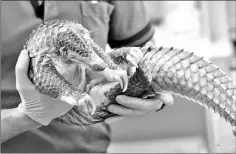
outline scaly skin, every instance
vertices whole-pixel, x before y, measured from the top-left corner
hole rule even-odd
[[[122,94],[129,96],[145,98],[151,96],[164,92],[170,92],[173,94],[181,96],[198,103],[212,110],[217,113],[234,127],[236,126],[235,114],[236,112],[236,88],[231,79],[221,70],[209,62],[187,51],[171,48],[156,47],[152,45],[147,45],[140,49],[132,47],[121,48],[116,50],[111,53],[107,54],[94,43],[90,46],[88,45],[77,53],[78,57],[84,54],[92,60],[101,58],[111,70],[119,70],[122,68],[129,73],[127,90],[123,92],[119,80],[113,80],[113,82],[101,82],[91,87],[86,91],[95,103],[84,102],[82,107],[78,105],[70,111],[58,119],[56,119],[64,123],[76,125],[86,125],[101,122],[108,117],[114,115],[107,110],[107,106],[112,103],[116,103],[115,98],[117,95]],[[37,89],[42,92],[56,98],[65,93],[76,100],[80,100],[84,93],[87,97],[87,93],[78,90],[59,74],[60,68],[54,69],[52,61],[60,58],[47,58],[41,55],[54,55],[52,51],[47,54],[41,54],[37,51],[35,55],[37,55],[32,66],[30,76]],[[42,37],[49,28],[45,27],[37,37],[37,33],[29,37],[32,42],[27,44],[27,48],[35,53],[37,48],[44,53],[48,53],[42,47],[45,43],[42,41],[47,39]],[[64,45],[55,43],[51,46],[60,46],[49,51],[59,50],[66,58],[69,61],[71,57],[67,57],[68,53],[59,49]],[[97,78],[93,74],[101,70],[101,66],[97,64],[99,69],[90,69],[87,74],[93,77],[92,81]],[[79,44],[86,42],[91,42],[90,37],[81,37]],[[41,39],[43,44],[35,47],[36,42],[34,38]],[[135,62],[138,67],[135,72],[130,71]],[[71,44],[72,48],[77,48],[79,49],[84,46]],[[70,22],[60,26],[68,27],[73,29],[73,26],[68,26]],[[83,61],[87,66],[92,65],[87,61]],[[53,39],[57,39],[59,35],[51,36]],[[84,33],[78,30],[75,34]],[[65,59],[59,65],[63,66]],[[95,113],[92,112],[93,108],[96,108]],[[70,39],[66,38],[63,40],[68,41]],[[53,27],[59,27],[57,24]],[[90,68],[98,68],[92,66]],[[72,42],[76,41],[71,39]],[[81,27],[77,29],[83,29]],[[75,36],[71,36],[73,39]],[[58,39],[62,40],[63,38]]]
[[[121,94],[120,86],[116,83],[113,83],[113,85],[105,84],[98,85],[91,90],[89,94],[92,98],[103,102],[103,105],[95,112],[94,116],[101,120],[113,115],[112,113],[108,112],[106,108],[109,103],[116,103],[115,97],[120,94],[137,97],[142,97],[145,95],[153,95],[164,92],[171,92],[171,93],[185,98],[204,106],[218,114],[234,127],[236,126],[236,87],[230,77],[213,64],[189,52],[182,50],[171,48],[157,47],[148,45],[141,49],[144,55],[142,60],[139,63],[139,67],[129,81],[129,85],[127,91]],[[121,61],[121,63],[125,61],[121,57],[120,53],[115,60]],[[99,88],[99,94],[97,93]]]
[[[28,74],[30,79],[34,84],[37,90],[52,97],[66,101],[71,104],[76,105],[69,113],[75,116],[80,115],[80,120],[73,121],[73,117],[67,119],[62,116],[56,120],[60,120],[73,123],[78,123],[82,124],[90,121],[91,116],[88,115],[93,114],[96,108],[95,104],[88,94],[84,92],[84,89],[80,89],[66,80],[65,76],[70,73],[70,69],[76,65],[86,65],[86,67],[92,71],[98,72],[105,77],[108,81],[118,81],[122,83],[122,80],[127,77],[126,71],[119,68],[118,65],[114,64],[110,57],[106,55],[104,51],[95,44],[89,35],[89,31],[84,28],[79,24],[73,21],[64,20],[62,21],[52,21],[38,26],[29,36],[24,47],[28,50],[31,58],[29,72]],[[85,121],[82,117],[86,119]],[[106,60],[106,63],[103,61]]]

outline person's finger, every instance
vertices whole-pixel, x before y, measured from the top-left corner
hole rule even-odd
[[[16,81],[16,88],[19,89],[23,87],[26,88],[28,88],[28,86],[32,86],[32,84],[29,79],[27,75],[28,71],[29,63],[30,60],[28,55],[28,51],[26,50],[22,50],[19,56],[15,67]]]
[[[106,119],[105,120],[104,122],[108,124],[111,124],[119,121],[122,120],[126,119],[128,117],[122,116],[114,116],[110,117]]]
[[[123,95],[120,95],[116,97],[116,101],[120,104],[126,107],[128,107],[132,109],[144,111],[148,111],[153,110],[153,111],[158,109],[162,106],[163,102],[160,100],[159,100],[157,96],[153,96],[155,97],[149,99],[145,99],[133,97],[131,97]]]
[[[29,60],[28,51],[26,50],[22,50],[18,58],[15,69],[16,73],[16,75],[27,74],[29,65]]]
[[[142,111],[129,108],[119,105],[113,104],[112,104],[108,106],[108,110],[113,113],[118,115],[125,116],[140,116],[145,114],[147,112]]]

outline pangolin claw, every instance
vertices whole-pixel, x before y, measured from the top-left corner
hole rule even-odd
[[[138,66],[134,59],[133,58],[129,53],[126,57],[126,61],[127,60],[129,65],[132,65],[130,66],[134,67],[138,68]]]
[[[116,71],[115,72],[113,76],[112,74],[113,80],[114,81],[118,81],[120,84],[122,90],[124,93],[127,89],[128,85],[128,76],[126,71],[124,70],[118,70]]]
[[[129,80],[128,76],[127,71],[122,69],[114,70],[107,68],[102,72],[102,73],[108,82],[109,81],[115,81],[119,82],[121,89],[123,89],[123,92],[127,90],[128,84],[128,78]]]
[[[123,83],[122,90],[123,88],[122,92],[125,92],[127,90],[128,86],[128,76],[126,70],[125,73],[124,72],[121,76],[121,80],[122,78]]]
[[[139,49],[141,48],[135,47],[130,47],[127,52],[126,59],[128,62],[128,64],[134,67],[138,68],[138,63],[142,60],[143,56],[143,54],[141,50]]]

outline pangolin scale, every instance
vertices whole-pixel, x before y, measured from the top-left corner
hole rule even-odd
[[[228,122],[229,122],[234,129],[236,125],[236,87],[232,80],[228,75],[210,62],[187,51],[166,47],[159,47],[149,44],[141,48],[131,47],[125,47],[116,49],[110,53],[107,53],[97,45],[93,41],[90,37],[90,32],[74,21],[64,20],[60,21],[56,20],[39,25],[30,35],[26,42],[25,47],[30,53],[31,61],[28,76],[34,84],[37,90],[52,97],[67,101],[75,106],[74,108],[64,115],[55,120],[68,124],[75,125],[88,125],[104,121],[107,117],[115,115],[107,111],[107,106],[112,103],[116,103],[115,97],[120,94],[143,98],[159,94],[163,92],[169,92],[173,94],[178,95],[204,106],[218,114]],[[77,65],[86,67],[86,82],[83,88],[78,88],[79,86],[72,83],[66,78],[67,69]],[[125,81],[126,76],[128,79],[127,89],[124,91],[125,83],[122,87],[121,81]],[[131,69],[134,65],[130,64],[135,61],[137,66],[132,73]],[[99,81],[94,84],[89,83],[94,81]],[[85,87],[90,84],[90,88]]]

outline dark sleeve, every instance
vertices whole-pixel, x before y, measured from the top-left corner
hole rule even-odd
[[[150,19],[145,2],[141,1],[112,1],[110,2],[113,6],[114,4],[114,9],[111,15],[108,42],[111,47],[112,48],[116,48],[124,46],[140,46],[144,45],[147,41],[151,39],[154,33],[154,29],[151,24]]]

